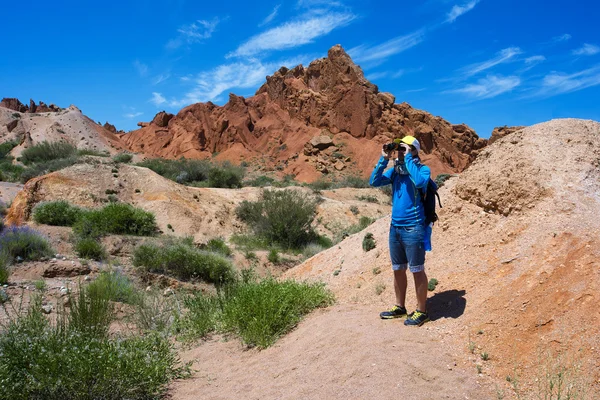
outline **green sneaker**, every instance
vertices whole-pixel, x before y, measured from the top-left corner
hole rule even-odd
[[[407,315],[407,311],[405,307],[400,307],[396,305],[393,308],[388,311],[381,312],[380,315],[381,319],[391,319],[403,317]]]
[[[420,326],[429,321],[430,321],[428,314],[417,310],[414,311],[414,312],[407,316],[409,317],[404,321],[404,325],[411,326]]]

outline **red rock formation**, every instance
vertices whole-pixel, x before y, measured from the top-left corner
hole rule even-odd
[[[509,127],[505,125],[506,126],[500,127],[496,127],[493,131],[489,140],[488,141],[488,145],[493,143],[499,139],[505,136],[525,128],[525,126],[519,126]]]
[[[57,112],[61,111],[61,108],[53,104],[47,106],[44,102],[40,101],[39,105],[36,105],[33,99],[30,99],[29,106],[23,104],[16,98],[3,98],[0,102],[0,107],[8,108],[9,109],[23,113],[36,113],[53,112]]]
[[[160,111],[162,112],[157,113],[154,118],[152,122],[153,123],[157,126],[160,127],[167,127],[167,126],[169,122],[174,116],[173,114],[167,113],[164,111]]]
[[[0,102],[0,107],[2,107],[13,110],[19,112],[26,112],[29,108],[23,104],[16,98],[3,98]]]
[[[306,68],[300,65],[290,69],[283,67],[267,79],[254,96],[247,99],[231,94],[228,103],[221,107],[210,102],[193,104],[185,108],[165,123],[167,113],[159,113],[151,123],[140,123],[141,128],[121,137],[133,151],[139,151],[155,157],[177,158],[182,156],[190,158],[206,158],[218,151],[218,158],[239,162],[244,160],[253,164],[260,164],[262,169],[294,174],[299,180],[314,180],[323,173],[335,170],[368,175],[380,151],[381,145],[395,137],[414,135],[422,142],[423,160],[431,166],[434,174],[445,172],[460,172],[473,161],[479,150],[486,145],[486,140],[479,138],[474,131],[464,124],[455,125],[404,103],[396,104],[393,94],[379,92],[378,87],[365,79],[361,70],[339,45],[330,49],[326,58],[315,60]],[[313,147],[304,148],[312,138],[321,135],[330,136],[334,145],[323,151],[313,151]]]
[[[115,126],[107,122],[103,125],[104,129],[105,129],[112,133],[117,133],[117,130]]]

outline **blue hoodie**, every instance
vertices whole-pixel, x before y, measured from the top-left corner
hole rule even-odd
[[[397,167],[403,169],[405,174],[398,173],[395,168],[391,168],[384,172],[389,160],[387,160],[382,156],[375,167],[370,178],[370,185],[374,187],[378,187],[392,184],[392,226],[412,226],[420,224],[423,225],[425,220],[423,203],[418,189],[426,188],[431,175],[430,168],[425,165],[421,164],[419,159],[412,156],[409,152],[404,159],[404,165],[401,164]]]

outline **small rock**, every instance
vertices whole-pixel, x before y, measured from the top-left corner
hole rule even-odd
[[[61,296],[65,296],[69,294],[69,290],[66,288],[61,288],[60,291]]]
[[[70,297],[65,297],[63,300],[63,306],[65,307],[69,307],[70,305]]]
[[[19,256],[17,256],[16,259],[17,262],[19,263],[23,261],[23,258]]]
[[[169,288],[168,288],[163,292],[163,296],[167,297],[173,295],[174,293],[173,289]]]
[[[90,281],[91,279],[92,278],[88,275],[87,274],[84,278],[84,281]]]
[[[42,307],[42,311],[46,314],[50,314],[51,313],[53,308],[52,305],[43,305]]]
[[[152,287],[151,286],[147,286],[145,290],[147,292],[148,292],[152,291]]]

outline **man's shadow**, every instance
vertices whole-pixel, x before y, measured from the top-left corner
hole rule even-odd
[[[464,297],[466,290],[447,290],[433,295],[428,299],[427,304],[428,312],[431,320],[436,320],[440,318],[458,318],[463,314],[466,307],[466,300]]]

